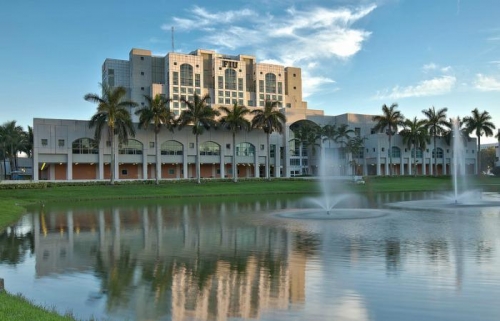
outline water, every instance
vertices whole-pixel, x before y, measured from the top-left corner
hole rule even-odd
[[[9,292],[22,294],[37,303],[56,308],[62,313],[71,311],[79,318],[97,317],[112,320],[396,320],[499,320],[500,314],[497,299],[500,295],[500,212],[498,207],[471,207],[447,211],[387,209],[385,203],[433,198],[431,193],[371,194],[363,211],[383,211],[385,215],[367,219],[348,219],[328,220],[283,218],[280,214],[309,209],[289,197],[238,200],[214,199],[180,200],[86,204],[58,205],[33,209],[20,222],[0,235],[0,273]]]

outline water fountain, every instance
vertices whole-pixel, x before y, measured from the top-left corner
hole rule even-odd
[[[453,155],[451,164],[452,178],[452,192],[441,195],[434,199],[429,199],[423,200],[398,202],[390,204],[391,207],[418,209],[436,209],[441,210],[472,207],[489,207],[500,206],[500,201],[497,193],[484,193],[480,190],[468,188],[467,181],[465,158],[465,145],[463,141],[463,136],[460,131],[460,122],[459,118],[454,118],[452,125],[453,136],[452,139]]]

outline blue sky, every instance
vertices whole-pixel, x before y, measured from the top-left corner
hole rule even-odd
[[[143,2],[124,0],[49,1],[21,0],[2,3],[0,13],[0,123],[13,119],[25,127],[32,124],[32,118],[89,119],[97,106],[82,100],[86,93],[99,91],[102,63],[107,58],[127,59],[131,48],[151,49],[154,54],[163,55],[172,50],[171,27],[175,26],[175,51],[187,53],[197,48],[212,49],[222,53],[256,55],[258,62],[271,62],[302,68],[305,99],[310,109],[323,109],[328,116],[349,112],[379,114],[383,104],[398,103],[400,111],[408,118],[423,117],[421,111],[432,106],[438,108],[447,107],[449,116],[468,116],[473,108],[489,111],[496,126],[500,126],[500,0],[323,0],[185,1],[152,0]],[[492,137],[481,142],[495,142]]]

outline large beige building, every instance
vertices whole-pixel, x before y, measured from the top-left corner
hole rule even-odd
[[[128,60],[106,59],[102,67],[102,83],[111,86],[122,86],[126,88],[130,99],[138,103],[140,107],[146,104],[144,95],[152,96],[159,94],[171,98],[171,109],[178,115],[185,109],[181,99],[191,100],[195,93],[200,95],[209,94],[211,107],[231,106],[235,103],[246,106],[252,110],[264,106],[266,100],[280,101],[281,109],[287,119],[283,133],[272,133],[268,147],[265,133],[261,130],[238,133],[234,147],[231,133],[222,129],[206,131],[200,138],[201,178],[256,177],[264,177],[269,149],[269,171],[272,177],[290,177],[300,175],[320,175],[320,159],[324,157],[326,165],[325,175],[410,175],[415,174],[434,175],[434,158],[436,154],[437,174],[451,174],[453,165],[453,148],[442,138],[438,139],[435,147],[432,142],[424,149],[412,150],[399,135],[395,135],[389,147],[388,135],[374,131],[373,115],[342,113],[336,116],[325,116],[322,110],[310,110],[302,96],[301,68],[259,63],[254,56],[244,55],[233,56],[220,54],[209,50],[196,50],[188,54],[170,53],[165,56],[153,56],[149,50],[131,49]],[[34,133],[33,180],[101,180],[110,178],[111,145],[110,139],[105,132],[99,143],[94,140],[94,129],[89,129],[87,120],[34,119],[33,128]],[[118,179],[175,179],[196,177],[195,164],[196,160],[195,137],[189,128],[173,132],[161,131],[156,147],[153,130],[137,129],[136,135],[125,144],[116,147],[115,170],[114,177]],[[314,144],[308,146],[299,142],[295,130],[303,122],[318,125],[347,125],[355,135],[363,138],[364,146],[358,155],[341,155],[344,143],[318,138]],[[464,148],[461,158],[461,172],[477,173],[477,154],[476,139],[471,139]],[[232,168],[233,149],[236,149],[236,169]],[[160,165],[156,171],[157,153]],[[133,116],[135,109],[129,110]]]
[[[283,107],[295,109],[307,109],[307,104],[302,99],[302,81],[300,68],[269,64],[257,63],[256,57],[247,55],[239,55],[235,56],[220,54],[210,50],[196,50],[188,54],[176,53],[168,53],[165,57],[152,55],[151,51],[142,49],[132,49],[129,54],[129,60],[106,59],[102,67],[102,83],[111,86],[122,86],[128,89],[130,99],[142,106],[146,103],[144,95],[153,97],[158,94],[171,98],[171,108],[177,115],[185,108],[180,98],[190,100],[195,92],[199,95],[209,94],[211,98],[211,104],[219,106],[224,105],[230,106],[236,103],[250,107],[263,107],[265,100],[279,101]]]

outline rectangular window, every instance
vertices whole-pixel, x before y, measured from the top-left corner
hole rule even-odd
[[[248,106],[254,106],[254,101],[252,100],[248,100]]]
[[[261,100],[260,99],[259,106],[264,107],[264,102],[265,101]]]
[[[231,148],[231,144],[226,144],[226,149],[230,149]]]
[[[218,103],[220,104],[224,104],[224,98],[220,97],[218,99]]]
[[[201,95],[201,89],[198,88],[195,90],[196,94]]]
[[[179,73],[177,72],[173,72],[173,85],[177,86],[178,84],[179,86]]]
[[[126,169],[122,169],[121,172],[122,175],[127,176],[128,174],[128,170]]]
[[[58,146],[60,147],[64,147],[65,143],[65,140],[63,139],[59,139],[58,142]]]
[[[263,144],[260,145],[260,150],[264,150],[265,149],[265,145]]]
[[[194,89],[192,88],[188,88],[188,92],[189,94],[193,94],[194,93]]]
[[[149,142],[149,146],[150,148],[154,148],[155,147],[155,143],[153,142]]]
[[[224,91],[220,90],[218,92],[219,97],[220,96],[224,96]]]
[[[270,147],[270,156],[271,158],[275,158],[276,156],[276,146],[275,144],[271,144]]]
[[[181,87],[181,93],[186,93],[186,88],[185,87]]]
[[[244,105],[244,103],[243,99],[239,99],[238,102],[238,103],[240,106]]]
[[[190,149],[194,148],[194,143],[190,142],[192,143],[189,143],[189,148],[192,148]]]
[[[357,127],[356,126],[354,131],[356,136],[359,137],[360,137],[361,132],[361,128]]]
[[[235,91],[236,92],[232,92],[232,97],[237,97],[237,92]]]
[[[264,80],[259,80],[259,92],[264,92]]]
[[[43,146],[47,146],[48,144],[48,139],[41,139],[41,145]]]
[[[231,96],[231,92],[229,91],[225,91],[225,95],[226,97],[230,97]]]
[[[218,76],[218,88],[223,88],[223,82],[224,84],[223,77],[223,76]]]
[[[201,87],[200,74],[195,74],[195,87]]]
[[[238,78],[238,90],[241,91],[243,90],[243,78]]]
[[[282,82],[278,82],[278,94],[282,94]]]
[[[169,168],[168,170],[168,174],[171,175],[175,175],[175,169],[173,168]]]
[[[179,87],[173,87],[173,92],[175,93],[179,93]]]
[[[286,107],[288,108],[291,108],[291,103],[286,103]]]
[[[238,92],[238,96],[239,98],[243,98],[243,92]]]
[[[225,104],[229,104],[227,105],[231,104],[230,99],[231,98],[226,98],[225,100]]]
[[[277,98],[278,101],[282,101],[283,100],[283,96],[282,95],[278,95]]]

